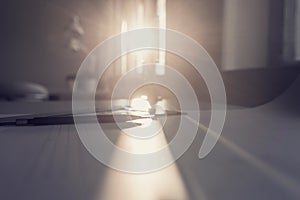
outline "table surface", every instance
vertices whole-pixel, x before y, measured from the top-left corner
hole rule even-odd
[[[138,175],[124,173],[113,170],[100,163],[92,157],[82,144],[76,132],[74,125],[65,125],[30,127],[0,127],[0,199],[22,199],[26,200],[45,199],[73,199],[92,199],[116,200],[123,199],[129,200],[140,199],[190,199],[201,200],[270,199],[274,200],[291,199],[300,199],[300,159],[299,155],[300,145],[300,113],[294,111],[293,106],[289,105],[291,109],[282,106],[282,102],[286,103],[286,99],[296,91],[298,81],[282,96],[268,104],[253,108],[241,109],[229,109],[222,135],[212,152],[205,158],[201,160],[197,157],[205,132],[201,127],[192,145],[174,164],[160,171],[153,173]],[[24,103],[0,103],[2,114],[8,114],[12,112],[27,113],[31,111],[29,107],[24,108]],[[38,112],[47,112],[54,109],[63,110],[67,106],[66,102],[58,103],[41,103],[35,107]],[[178,123],[178,116],[169,117],[163,129],[167,143],[172,137],[174,124]],[[105,127],[114,142],[119,142],[121,137],[121,131],[113,124],[106,124]],[[201,114],[201,123],[207,127],[210,116],[210,110],[203,110]]]

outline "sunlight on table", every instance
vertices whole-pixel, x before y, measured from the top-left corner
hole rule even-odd
[[[122,199],[139,200],[161,200],[165,199],[172,200],[183,200],[188,199],[188,197],[185,186],[180,173],[175,163],[172,165],[156,172],[144,174],[132,174],[120,172],[112,169],[108,169],[103,180],[103,186],[101,189],[97,199],[101,199],[118,200]],[[123,149],[132,153],[143,154],[157,151],[167,145],[167,141],[165,137],[165,134],[161,128],[161,131],[153,137],[146,140],[142,140],[131,137],[121,132],[117,143],[118,147]],[[152,126],[161,126],[158,121],[153,120]],[[121,159],[117,154],[113,154],[112,159],[116,160]],[[168,156],[172,156],[170,151]],[[140,163],[132,163],[132,165]]]

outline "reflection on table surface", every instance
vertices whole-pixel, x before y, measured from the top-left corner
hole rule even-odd
[[[172,165],[157,172],[139,175],[130,174],[116,171],[105,166],[92,157],[82,144],[73,125],[30,127],[0,127],[0,157],[1,161],[0,170],[0,199],[92,199],[182,199],[203,200],[262,199],[271,199],[275,200],[290,199],[299,200],[300,177],[299,168],[300,164],[299,151],[299,115],[294,104],[298,105],[298,101],[288,101],[287,97],[296,91],[293,87],[287,93],[270,103],[256,108],[228,110],[226,122],[221,138],[209,156],[202,160],[197,157],[210,117],[210,110],[201,111],[201,118],[197,137],[185,154]],[[173,138],[179,116],[171,116],[166,122],[163,130],[149,141],[140,143],[121,132],[115,124],[106,124],[102,127],[107,130],[107,135],[112,142],[130,151],[147,152],[165,145]],[[110,151],[112,159],[121,159],[115,154]]]

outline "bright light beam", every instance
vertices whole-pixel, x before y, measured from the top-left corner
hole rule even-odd
[[[121,58],[121,74],[124,75],[127,71],[127,55],[123,55]],[[122,33],[121,38],[121,50],[122,54],[123,52],[127,52],[127,43],[126,39]],[[123,19],[121,26],[121,33],[127,32],[127,22],[124,20]]]
[[[160,31],[159,38],[159,49],[160,47],[159,54],[159,60],[158,64],[160,64],[156,66],[156,74],[159,75],[164,75],[165,73],[165,67],[164,67],[166,60],[166,54],[164,48],[165,50],[166,44],[166,35],[165,31]],[[166,29],[166,0],[157,0],[157,7],[158,25],[160,29]]]
[[[176,164],[175,163],[167,167],[155,172],[143,174],[130,174],[121,172],[108,168],[103,181],[104,184],[99,194],[99,199],[119,200],[122,199],[139,200],[174,199],[174,200],[189,199],[183,180]],[[120,132],[120,134],[117,142],[117,146],[131,153],[140,154],[145,154],[157,151],[167,145],[167,141],[162,128],[161,131],[155,136],[149,139],[145,140],[136,139]],[[119,155],[115,153],[112,157],[112,162],[127,162]],[[161,126],[161,124],[157,121],[152,121],[152,126]],[[129,163],[132,165],[138,165],[142,163]],[[168,156],[172,157],[172,153],[170,151]]]
[[[139,5],[138,3],[137,12],[137,28],[142,28],[144,25],[144,6],[140,3]],[[139,51],[137,53],[137,66],[141,66],[144,62],[143,56],[143,52]],[[143,72],[143,68],[141,67],[139,67],[135,70],[137,70],[137,73],[142,74]]]

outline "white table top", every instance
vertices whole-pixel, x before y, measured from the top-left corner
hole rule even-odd
[[[281,103],[296,90],[291,88],[288,92],[278,99],[266,105],[249,109],[234,109],[228,111],[225,126],[221,138],[209,156],[202,160],[197,157],[201,142],[205,133],[200,129],[195,141],[186,153],[173,165],[159,172],[145,175],[136,175],[126,174],[109,169],[94,159],[87,151],[81,143],[73,125],[30,127],[0,127],[0,199],[23,199],[27,200],[42,199],[102,199],[106,200],[121,199],[188,199],[202,200],[269,199],[275,200],[290,199],[300,199],[300,159],[299,155],[300,145],[300,113],[287,109],[282,109]],[[163,129],[167,135],[177,118],[173,116]],[[201,115],[202,123],[206,125],[210,115],[209,111],[202,111]],[[118,130],[111,124],[109,129],[117,135],[112,134],[112,139],[117,139]]]

